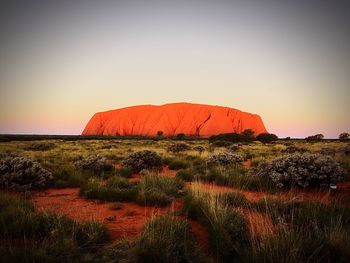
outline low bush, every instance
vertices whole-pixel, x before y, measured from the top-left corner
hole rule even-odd
[[[38,143],[33,143],[29,144],[24,147],[24,150],[29,151],[47,151],[52,149],[56,147],[57,146],[53,143],[47,142],[36,142]]]
[[[223,152],[221,153],[215,154],[211,156],[207,159],[207,164],[210,165],[218,165],[225,166],[239,163],[243,161],[243,158],[239,155],[228,152]]]
[[[256,136],[256,140],[257,140],[263,143],[270,143],[279,139],[278,138],[275,134],[265,133],[261,133],[263,134],[260,134]]]
[[[48,186],[52,183],[53,179],[52,173],[45,169],[38,163],[24,157],[6,157],[0,160],[0,188],[18,191],[23,191],[41,189]]]
[[[154,175],[146,175],[142,177],[139,183],[139,192],[137,198],[137,203],[144,205],[165,206],[169,204],[179,195],[179,191],[183,188],[183,182],[176,178],[165,175]]]
[[[318,134],[310,136],[309,136],[304,139],[309,142],[317,141],[321,141],[324,137],[324,135],[322,134]]]
[[[296,153],[304,153],[308,151],[306,148],[294,146],[295,145],[290,145],[285,148],[287,149],[285,149],[281,152],[289,154]]]
[[[176,154],[182,152],[186,151],[191,149],[191,148],[188,144],[180,142],[179,143],[175,143],[171,145],[168,147],[168,151],[169,151]]]
[[[190,227],[187,222],[171,216],[153,217],[145,226],[140,238],[136,245],[134,252],[135,260],[137,262],[172,262],[176,263],[195,262],[206,262],[206,260],[199,248],[194,238],[190,232]]]
[[[330,155],[334,156],[336,153],[337,152],[336,149],[327,147],[323,147],[320,151],[320,154],[326,155]]]
[[[232,145],[232,142],[223,140],[215,140],[217,141],[213,141],[211,144],[212,146],[217,147],[228,147]]]
[[[225,141],[233,143],[244,142],[252,142],[254,139],[254,131],[250,129],[246,129],[239,134],[237,133],[225,133],[211,136],[209,139],[209,142],[214,143],[212,142],[219,141]]]
[[[272,162],[267,164],[263,163],[259,165],[255,175],[269,178],[280,188],[286,188],[295,186],[299,186],[304,188],[309,187],[326,187],[335,184],[345,176],[345,172],[339,165],[339,164],[329,157],[327,157],[317,154],[303,153],[305,154],[295,154],[289,155],[272,160]]]
[[[201,154],[205,151],[205,147],[198,145],[199,146],[195,146],[194,145],[193,150],[199,152],[197,153]]]
[[[228,146],[227,149],[229,152],[235,152],[239,151],[241,147],[240,146],[239,144],[232,144]]]
[[[90,155],[85,158],[77,161],[76,160],[75,165],[79,170],[84,171],[89,171],[96,175],[104,175],[104,173],[112,170],[113,169],[113,165],[107,161],[107,160],[104,156],[98,155]]]
[[[139,151],[131,154],[123,160],[123,165],[130,168],[135,172],[139,172],[144,169],[151,170],[161,170],[162,168],[162,162],[161,158],[156,152],[149,150],[145,150],[143,151]]]

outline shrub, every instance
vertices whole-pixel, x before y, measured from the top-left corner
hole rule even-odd
[[[299,186],[304,188],[309,187],[320,187],[329,186],[341,180],[345,173],[345,172],[333,159],[317,154],[311,154],[307,153],[301,154],[296,153],[291,155],[286,156],[275,159],[269,164],[260,164],[257,171],[257,176],[263,176],[268,177],[280,188]]]
[[[290,145],[286,147],[287,148],[282,151],[283,153],[287,153],[289,154],[298,152],[299,153],[303,153],[309,151],[305,148],[301,147],[297,147],[293,145]]]
[[[183,160],[179,159],[174,159],[169,163],[168,168],[171,170],[175,170],[184,169],[189,167],[189,163]]]
[[[232,262],[233,258],[237,260],[243,257],[249,245],[248,230],[245,218],[222,203],[219,197],[212,195],[195,186],[185,194],[183,209],[186,214],[191,218],[199,220],[206,228],[209,234],[209,241],[214,252],[222,262]]]
[[[343,132],[345,133],[341,133],[339,136],[339,139],[342,140],[346,140],[350,138],[350,134],[346,132]]]
[[[101,183],[101,181],[95,178],[90,178],[87,183],[82,186],[80,190],[80,194],[86,197],[86,198],[104,200],[102,201],[131,201],[135,200],[138,192],[137,185],[136,183],[130,183],[127,179],[115,176],[108,179],[107,183],[105,185]]]
[[[44,142],[39,142],[37,143],[32,143],[28,145],[24,148],[24,150],[31,151],[47,151],[53,149],[56,145],[54,143]]]
[[[350,146],[348,145],[349,146],[342,147],[340,150],[343,154],[348,155],[350,154]]]
[[[207,164],[210,165],[218,165],[225,166],[242,162],[243,160],[243,158],[239,155],[234,154],[229,152],[225,152],[221,153],[215,154],[208,158],[207,160]]]
[[[180,142],[181,143],[175,143],[171,145],[168,147],[168,151],[169,151],[176,154],[177,153],[183,152],[191,149],[191,148],[188,144]]]
[[[0,160],[0,187],[2,188],[19,191],[23,191],[39,189],[43,188],[51,184],[53,177],[51,173],[45,169],[38,163],[24,157],[7,157]]]
[[[213,145],[211,146],[218,147],[228,147],[233,144],[231,143],[233,142],[222,140],[218,140],[216,141],[215,141],[211,143]]]
[[[325,147],[321,149],[320,152],[321,154],[326,155],[335,155],[337,151],[335,150],[337,149],[326,147]]]
[[[232,144],[228,146],[227,149],[229,152],[235,152],[239,151],[241,147],[239,146],[241,145],[236,144]]]
[[[184,181],[192,181],[194,178],[194,176],[190,169],[180,169],[176,174],[176,178],[177,178]]]
[[[317,134],[315,135],[309,136],[304,139],[307,141],[319,141],[323,139],[324,137],[324,135],[322,134]]]
[[[205,147],[198,145],[196,146],[195,147],[194,145],[193,150],[199,152],[197,153],[201,154],[205,151]]]
[[[90,155],[85,158],[81,160],[79,160],[75,162],[75,166],[80,170],[85,171],[90,171],[97,175],[101,175],[105,172],[110,171],[114,168],[113,167],[110,163],[108,163],[106,158],[104,156],[98,155]]]
[[[137,197],[137,201],[139,204],[146,205],[165,206],[172,202],[179,194],[179,192],[183,187],[183,182],[174,177],[170,177],[165,175],[147,175],[142,177],[139,183],[139,192]]]
[[[143,151],[139,151],[131,154],[123,160],[123,165],[130,168],[135,172],[139,172],[144,169],[153,170],[158,170],[162,169],[162,162],[161,158],[156,152],[149,150],[145,150]]]
[[[163,131],[159,131],[161,130],[157,131],[157,136],[163,136]]]
[[[219,141],[226,141],[234,143],[241,142],[243,141],[241,135],[237,133],[223,133],[225,134],[220,134],[212,136],[209,138],[209,142],[214,143],[212,142]]]
[[[194,238],[190,232],[190,227],[187,222],[171,216],[162,216],[158,217],[152,218],[145,226],[135,250],[136,262],[172,262],[176,263],[191,262],[206,262],[196,243]]]
[[[263,143],[270,143],[277,140],[279,138],[274,134],[267,133],[263,133],[256,136],[256,138],[257,140]]]
[[[248,142],[252,142],[254,139],[254,134],[255,132],[251,129],[245,129],[245,130],[241,132],[242,140],[243,141]]]
[[[183,140],[187,137],[186,136],[184,133],[179,133],[176,135],[176,139]]]

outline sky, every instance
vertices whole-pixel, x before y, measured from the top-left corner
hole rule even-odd
[[[29,134],[80,134],[88,121],[95,112],[142,104],[162,104],[174,102],[187,102],[226,106],[261,115],[268,131],[282,137],[288,136],[301,138],[318,133],[324,134],[326,138],[335,138],[342,132],[350,132],[350,5],[343,1],[312,1],[308,0],[282,1],[263,0],[251,1],[192,0],[160,1],[139,0],[113,1],[66,0],[56,1],[5,1],[0,3],[0,133]]]

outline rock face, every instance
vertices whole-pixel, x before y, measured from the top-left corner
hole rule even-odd
[[[144,105],[128,107],[119,109],[96,113],[87,124],[81,135],[132,135],[155,136],[158,131],[162,131],[164,136],[173,136],[182,133],[189,135],[194,135],[203,137],[207,137],[222,133],[230,133],[235,132],[239,133],[246,129],[251,129],[255,131],[255,135],[267,132],[262,120],[259,115],[243,112],[233,108],[198,104],[184,103],[174,103],[157,106],[153,105]]]

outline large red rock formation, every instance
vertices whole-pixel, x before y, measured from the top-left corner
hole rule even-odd
[[[260,116],[235,109],[227,107],[185,103],[174,103],[157,106],[149,105],[133,106],[119,109],[96,113],[87,124],[81,135],[134,135],[155,136],[158,131],[162,131],[165,136],[173,136],[182,133],[189,135],[195,135],[205,137],[222,133],[240,132],[246,129],[250,129],[254,130],[256,135],[267,132]]]

